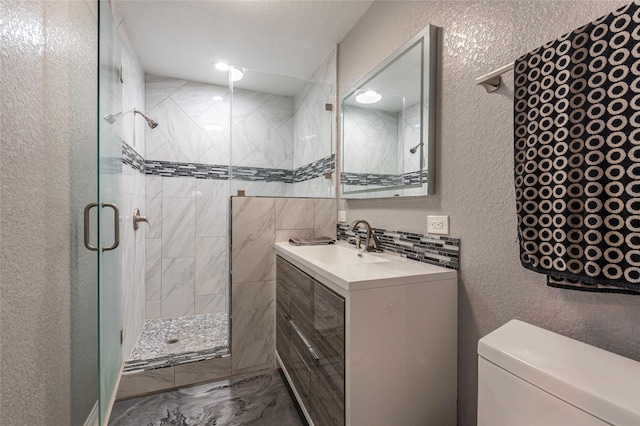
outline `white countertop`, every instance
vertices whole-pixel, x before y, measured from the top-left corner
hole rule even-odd
[[[332,245],[310,246],[294,246],[287,242],[275,243],[276,253],[292,263],[317,280],[324,283],[330,282],[347,291],[361,290],[370,288],[409,284],[457,278],[457,271],[408,259],[394,254],[386,253],[364,253],[345,243],[337,243]]]

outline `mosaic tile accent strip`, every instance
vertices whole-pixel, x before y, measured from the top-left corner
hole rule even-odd
[[[316,178],[322,176],[326,173],[335,171],[335,154],[331,155],[298,168],[293,171],[293,182],[296,183]]]
[[[122,140],[122,163],[130,166],[134,169],[144,174],[145,172],[145,161],[143,157],[132,147],[128,144]]]
[[[420,171],[418,170],[419,171],[410,172],[403,174],[402,178],[403,182],[404,185],[415,184],[420,183]],[[426,183],[428,182],[428,178],[427,171],[425,170],[422,176],[422,183]]]
[[[216,165],[189,163],[150,160],[146,160],[145,165],[146,174],[169,177],[194,177],[202,179],[210,179],[227,180],[229,177],[229,166],[225,165]]]
[[[426,234],[421,234],[398,231],[390,231],[373,227],[373,232],[380,241],[383,251],[395,253],[407,258],[418,261],[457,270],[459,269],[460,239],[445,236]],[[337,223],[337,235],[338,239],[355,245],[354,238],[357,234],[352,232],[349,225],[342,223]],[[363,242],[366,237],[365,230],[360,226],[356,231]]]
[[[229,353],[228,340],[228,318],[227,313],[217,313],[175,318],[151,320],[146,320],[141,334],[128,360],[125,361],[124,372],[149,370],[221,357]],[[169,343],[173,339],[179,339],[174,343]]]
[[[335,170],[335,154],[293,170],[287,169],[231,166],[232,179],[242,181],[298,183],[318,177]],[[216,165],[148,160],[146,160],[144,169],[146,174],[170,177],[182,177],[187,176],[202,179],[208,179],[229,180],[229,165]],[[123,148],[123,163],[125,161]]]
[[[240,181],[271,182],[293,183],[293,171],[288,169],[266,168],[232,166],[232,179]]]
[[[385,174],[350,173],[346,172],[341,172],[341,183],[347,185],[370,186],[397,186],[402,185],[403,182],[401,176],[397,175]]]
[[[405,185],[420,183],[420,171],[415,171],[413,172],[409,172],[402,175],[384,174],[351,173],[345,172],[341,173],[341,183],[347,185],[370,186],[378,186],[387,187]],[[427,182],[427,175],[425,172],[422,179],[423,184]]]

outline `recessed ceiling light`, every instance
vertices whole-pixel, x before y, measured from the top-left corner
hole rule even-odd
[[[214,65],[214,66],[217,70],[225,72],[229,70],[229,65],[223,62],[216,62]]]
[[[370,104],[375,103],[381,100],[382,96],[378,93],[372,90],[371,90],[364,92],[357,95],[355,99],[357,103],[366,104]]]
[[[215,101],[219,101],[223,100],[223,97],[219,96],[214,96],[212,99]]]
[[[215,131],[222,131],[224,130],[223,126],[214,124],[206,124],[208,125],[204,125],[204,127],[206,130]]]

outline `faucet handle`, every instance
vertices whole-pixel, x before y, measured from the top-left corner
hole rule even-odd
[[[356,235],[355,237],[355,241],[356,249],[360,249],[361,247],[361,242],[360,237]]]
[[[380,242],[376,235],[372,232],[371,235],[371,246],[376,249],[380,249]]]

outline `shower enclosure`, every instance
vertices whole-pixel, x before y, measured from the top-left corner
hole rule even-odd
[[[97,246],[100,259],[99,310],[100,419],[106,419],[121,366],[127,374],[215,358],[229,354],[231,301],[230,276],[230,197],[236,195],[274,197],[333,197],[335,160],[332,142],[335,129],[330,104],[335,103],[336,55],[334,50],[310,77],[304,80],[241,68],[243,79],[234,81],[228,74],[211,69],[212,81],[202,82],[146,73],[127,36],[125,26],[113,18],[108,2],[100,2],[99,31],[100,58],[99,79],[99,205],[89,210],[92,223],[100,222],[101,232]],[[148,221],[134,229],[134,217],[144,216]]]
[[[125,370],[148,369],[217,357],[228,353],[230,297],[229,278],[229,197],[233,195],[281,197],[332,197],[333,180],[324,175],[333,169],[331,113],[325,107],[332,102],[333,85],[270,75],[251,70],[243,70],[246,87],[241,81],[221,85],[146,74],[146,112],[161,125],[146,129],[146,215],[151,225],[145,232],[145,259],[146,277],[145,300],[146,322],[141,336],[126,362]]]

